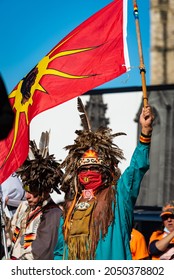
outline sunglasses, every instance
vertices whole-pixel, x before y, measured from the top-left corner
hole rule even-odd
[[[168,215],[170,214],[166,215],[163,215],[162,218],[163,221],[168,220],[170,217],[170,219],[174,219],[174,214]]]
[[[102,170],[101,167],[95,166],[83,166],[85,167],[81,167],[79,170],[79,172],[95,171],[101,171]]]

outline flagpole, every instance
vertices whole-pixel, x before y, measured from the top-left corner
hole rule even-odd
[[[136,32],[138,45],[138,49],[140,62],[140,66],[139,66],[141,77],[142,85],[143,97],[143,101],[144,107],[147,106],[148,102],[147,92],[146,83],[146,79],[145,74],[146,72],[144,63],[142,47],[141,39],[140,28],[139,22],[138,7],[136,1],[137,0],[133,0],[134,11],[134,15],[136,27]]]

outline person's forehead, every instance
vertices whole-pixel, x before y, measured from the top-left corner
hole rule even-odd
[[[36,197],[37,196],[38,196],[40,195],[36,192],[28,191],[24,191],[27,193],[32,195]]]

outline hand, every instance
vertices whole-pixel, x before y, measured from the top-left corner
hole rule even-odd
[[[152,131],[152,126],[154,119],[154,115],[152,111],[152,109],[148,104],[147,106],[142,108],[142,110],[139,121],[142,127],[142,133],[145,135],[151,135]]]

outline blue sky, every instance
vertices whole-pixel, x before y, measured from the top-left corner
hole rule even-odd
[[[64,37],[77,26],[100,9],[112,1],[106,0],[89,0],[85,1],[79,0],[74,1],[70,0],[63,1],[57,0],[32,0],[28,1],[20,0],[0,0],[0,7],[1,12],[0,23],[0,36],[1,40],[0,49],[0,71],[5,81],[9,93],[16,85],[39,61],[44,56]],[[133,13],[133,0],[128,0],[128,26],[127,37],[130,62],[132,69],[129,73],[118,78],[101,86],[101,88],[112,87],[132,86],[141,85],[141,78],[139,72],[139,60],[134,18]],[[146,69],[146,83],[149,84],[149,40],[149,0],[137,0],[139,11],[139,18],[143,51],[144,61]]]
[[[47,53],[62,39],[71,31],[90,16],[111,2],[108,0],[74,0],[76,1],[68,0],[64,1],[58,0],[32,0],[28,1],[24,0],[0,0],[0,9],[1,13],[0,20],[0,36],[1,40],[0,47],[0,72],[4,79],[9,94],[17,84]],[[72,144],[76,136],[74,132],[77,129],[81,129],[80,124],[80,119],[77,110],[77,101],[73,99],[47,111],[40,114],[33,119],[30,125],[30,139],[35,139],[38,144],[42,131],[51,130],[50,141],[50,153],[53,153],[57,159],[63,159],[66,154],[63,148],[67,145]],[[137,140],[137,124],[135,124],[134,119],[141,103],[142,93],[133,92],[135,93],[109,94],[103,95],[104,103],[108,105],[107,115],[106,116],[110,121],[110,126],[114,132],[124,131],[128,135],[115,140],[116,144],[123,149],[127,161],[120,166],[121,170],[125,169],[129,162]],[[141,86],[141,76],[139,72],[139,59],[134,16],[133,15],[133,0],[128,0],[128,26],[127,35],[130,64],[132,68],[129,72],[107,83],[100,86],[100,88],[115,87]],[[146,69],[146,84],[150,84],[149,57],[150,50],[149,9],[149,0],[137,0],[139,11],[139,19],[141,34],[144,62]],[[89,96],[82,96],[82,101],[86,102]]]

